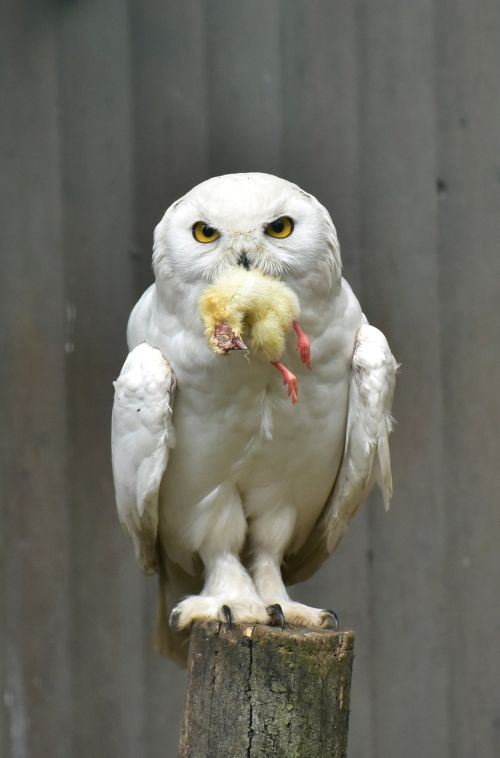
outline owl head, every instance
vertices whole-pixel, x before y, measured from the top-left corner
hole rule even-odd
[[[255,268],[287,283],[299,293],[303,287],[330,288],[341,276],[341,263],[339,246],[335,228],[328,212],[314,197],[288,181],[264,173],[242,173],[214,177],[196,186],[169,208],[155,230],[153,261],[157,284],[168,278],[187,284],[212,283],[226,267],[237,265],[250,269]]]

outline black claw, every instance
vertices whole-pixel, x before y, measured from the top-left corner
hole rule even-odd
[[[222,611],[226,620],[229,629],[231,629],[233,624],[233,615],[231,609],[228,605],[223,605],[222,607]]]
[[[326,614],[333,623],[333,630],[338,631],[339,625],[339,619],[337,613],[334,611],[329,609],[325,609],[322,613]],[[329,628],[332,628],[330,625],[329,624]]]
[[[274,604],[267,607],[266,609],[270,616],[271,626],[280,626],[282,631],[285,629],[285,619],[284,614],[282,608],[280,604]]]

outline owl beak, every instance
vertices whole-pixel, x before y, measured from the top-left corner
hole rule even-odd
[[[239,257],[238,260],[238,265],[243,267],[247,270],[250,270],[250,262],[247,256],[246,252],[242,252]]]

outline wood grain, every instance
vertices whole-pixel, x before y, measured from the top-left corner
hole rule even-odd
[[[194,626],[191,637],[188,671],[188,689],[179,752],[180,758],[215,758],[226,755],[235,758],[310,758],[344,758],[346,751],[354,635],[349,631],[338,632],[287,628],[283,630],[265,626],[246,626],[229,628],[218,623],[201,623]]]
[[[360,22],[361,77],[360,86],[360,174],[361,274],[363,282],[363,308],[369,320],[388,334],[392,349],[402,365],[398,378],[394,409],[397,424],[391,443],[396,494],[388,517],[374,500],[368,504],[370,544],[369,556],[371,629],[369,647],[372,687],[373,727],[373,756],[446,756],[449,742],[448,694],[445,604],[445,550],[447,530],[441,475],[443,415],[439,267],[437,220],[438,193],[436,186],[437,162],[433,61],[434,29],[433,2],[397,5],[389,0],[380,4],[362,3]],[[386,627],[404,630],[392,640],[385,632]],[[412,736],[402,748],[403,734]]]
[[[124,329],[133,300],[131,260],[132,160],[129,70],[130,52],[127,8],[119,1],[62,4],[57,18],[63,210],[63,236],[65,256],[65,297],[74,315],[72,349],[68,356],[66,384],[69,433],[67,437],[69,489],[68,507],[71,518],[69,541],[71,548],[71,631],[73,686],[73,755],[134,758],[142,753],[143,710],[139,705],[143,699],[142,617],[143,601],[142,580],[130,558],[127,544],[116,519],[109,453],[110,416],[113,393],[112,381],[118,374],[126,353]]]
[[[0,10],[2,122],[0,201],[0,347],[1,491],[2,513],[0,528],[1,594],[0,628],[2,696],[0,754],[9,758],[42,755],[64,758],[71,753],[71,662],[69,640],[70,613],[67,478],[67,428],[65,368],[65,309],[59,161],[59,128],[56,109],[57,87],[56,42],[53,11],[24,2],[4,2]]]
[[[437,15],[437,39],[438,61],[437,95],[441,104],[438,121],[440,202],[439,207],[439,262],[441,346],[444,408],[444,459],[442,471],[448,527],[447,539],[442,548],[446,556],[447,637],[451,732],[450,753],[459,758],[475,755],[495,755],[500,753],[500,704],[495,692],[499,675],[500,606],[496,599],[500,562],[498,543],[500,532],[499,488],[500,484],[500,396],[499,321],[500,258],[499,253],[500,225],[500,103],[497,83],[500,70],[500,8],[497,2],[483,0],[472,8],[465,3],[440,3]]]

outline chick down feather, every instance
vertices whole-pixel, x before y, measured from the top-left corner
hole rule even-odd
[[[227,324],[238,338],[248,338],[249,347],[252,353],[265,360],[274,361],[280,359],[285,347],[285,337],[292,324],[298,317],[300,310],[298,298],[292,290],[280,281],[255,270],[248,271],[242,268],[230,267],[202,295],[199,301],[199,307],[211,348],[216,353],[228,352],[219,341],[217,326]]]

